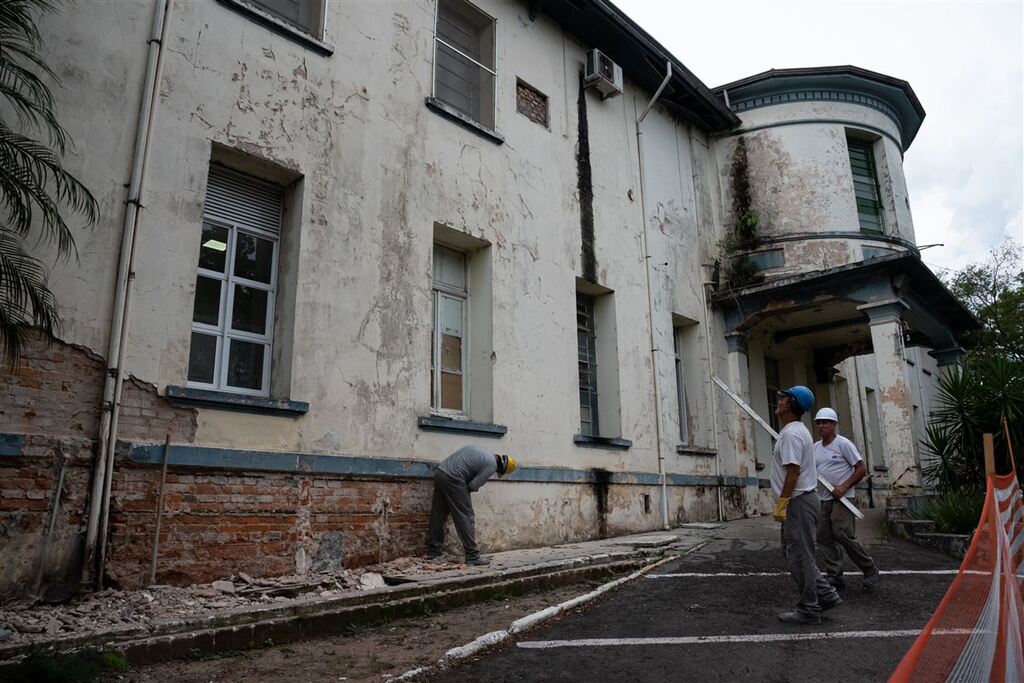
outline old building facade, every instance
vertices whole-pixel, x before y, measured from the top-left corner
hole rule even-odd
[[[99,226],[78,236],[79,261],[52,273],[65,327],[55,345],[33,344],[16,370],[0,375],[1,595],[10,600],[33,586],[56,597],[101,571],[108,582],[135,587],[149,581],[159,494],[164,493],[156,577],[162,583],[206,580],[240,571],[264,575],[369,563],[422,550],[429,503],[431,465],[468,441],[516,455],[521,469],[475,495],[479,539],[486,550],[542,545],[756,513],[767,504],[762,467],[772,443],[710,380],[717,375],[766,415],[774,388],[804,382],[837,407],[874,466],[873,496],[885,497],[891,485],[918,487],[913,423],[927,412],[926,385],[957,356],[957,334],[974,323],[919,261],[901,161],[925,115],[908,83],[849,66],[769,72],[712,91],[621,11],[601,1],[436,0],[352,3],[319,0],[135,0],[69,7],[41,20],[51,65],[61,78],[57,107],[76,144],[65,164],[95,192],[104,212]],[[735,245],[736,179],[746,179],[758,221],[756,241]],[[754,265],[743,282],[725,276],[737,261]]]

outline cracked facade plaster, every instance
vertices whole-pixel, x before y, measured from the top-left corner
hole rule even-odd
[[[761,435],[737,448],[736,411],[708,379],[729,374],[722,316],[705,308],[704,295],[729,209],[728,164],[735,138],[714,138],[656,106],[644,121],[645,161],[642,207],[635,121],[651,95],[626,78],[625,93],[608,101],[586,92],[593,176],[595,249],[599,284],[614,291],[620,434],[634,443],[628,451],[577,448],[571,439],[579,429],[574,278],[580,275],[579,199],[576,184],[576,93],[586,48],[546,16],[528,22],[525,3],[484,1],[479,5],[497,20],[496,128],[506,142],[495,146],[427,109],[434,45],[434,2],[328,3],[326,38],[336,51],[323,57],[217,3],[174,2],[139,233],[126,371],[159,387],[185,384],[203,200],[209,163],[221,149],[263,160],[289,179],[291,220],[281,248],[294,254],[292,270],[281,274],[291,305],[277,324],[289,328],[275,346],[274,394],[310,402],[310,413],[298,419],[199,409],[194,442],[206,446],[438,460],[473,438],[418,430],[415,417],[430,414],[429,355],[431,254],[436,224],[487,242],[492,282],[493,334],[470,351],[492,362],[491,417],[509,430],[500,442],[480,440],[533,466],[656,473],[659,452],[671,474],[716,474],[714,458],[679,455],[673,348],[673,315],[690,329],[684,350],[691,445],[719,450],[722,475],[757,476],[752,463],[770,458]],[[76,145],[67,165],[93,189],[104,209],[100,226],[79,238],[81,266],[56,269],[52,282],[64,312],[68,340],[96,350],[106,349],[120,229],[153,2],[134,1],[63,9],[43,22],[51,63],[65,79],[55,94]],[[763,129],[747,135],[754,196],[766,235],[858,229],[842,124],[820,123]],[[594,496],[585,485],[501,483],[477,495],[481,541],[498,548],[586,537],[597,527]],[[890,120],[868,108],[839,103],[800,103],[744,112],[744,128],[803,118],[845,119],[896,133]],[[608,530],[630,531],[660,526],[658,487],[611,486]],[[895,235],[913,240],[899,150],[883,137],[888,220]],[[787,267],[807,271],[860,258],[848,242],[787,244]],[[682,486],[669,491],[672,520],[709,519],[717,514],[714,490]],[[549,96],[549,128],[541,128],[514,111],[516,77]],[[725,491],[727,517],[766,508],[763,493]],[[642,232],[647,230],[656,350],[652,364]],[[315,541],[304,539],[300,566],[314,561]],[[652,497],[654,512],[640,514],[644,492]],[[661,417],[661,444],[655,444],[655,404]],[[661,400],[653,398],[655,372]]]

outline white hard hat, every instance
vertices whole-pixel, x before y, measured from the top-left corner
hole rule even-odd
[[[824,420],[832,421],[837,423],[839,422],[837,414],[835,410],[828,407],[820,409],[815,416],[815,421]]]

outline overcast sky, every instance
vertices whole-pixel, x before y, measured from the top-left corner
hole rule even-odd
[[[987,251],[1007,234],[1024,243],[1022,208],[1024,189],[1024,2],[957,3],[911,2],[698,2],[690,0],[612,0],[711,88],[769,69],[852,64],[909,81],[928,114],[904,160],[918,245],[945,243],[922,252],[922,259],[938,272],[940,268],[956,268],[985,258]]]

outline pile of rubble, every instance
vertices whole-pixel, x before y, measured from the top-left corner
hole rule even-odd
[[[415,576],[443,571],[462,569],[465,565],[442,562],[428,562],[421,558],[400,558],[387,563],[366,568],[329,573],[315,573],[268,578],[254,578],[244,573],[210,583],[182,587],[159,585],[133,591],[108,590],[81,596],[63,605],[17,605],[0,610],[0,645],[17,645],[90,632],[127,628],[155,629],[158,623],[271,604],[286,604],[292,601],[307,601],[415,581]]]

